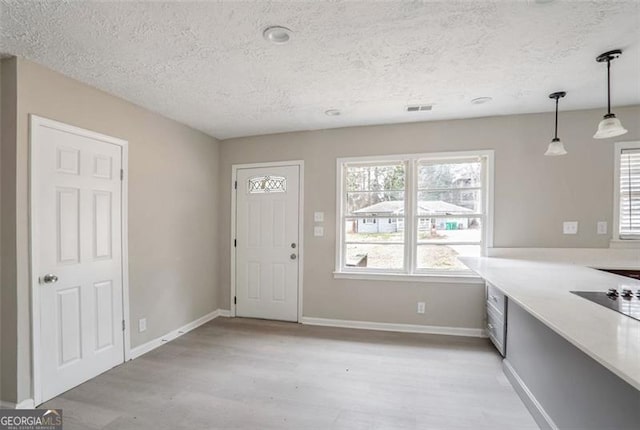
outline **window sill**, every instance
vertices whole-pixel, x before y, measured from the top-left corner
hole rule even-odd
[[[628,239],[622,240],[619,239],[615,240],[611,240],[610,243],[610,248],[617,249],[640,249],[640,240],[638,239]]]
[[[464,284],[485,285],[481,277],[471,273],[467,275],[459,273],[448,275],[432,274],[434,275],[424,274],[385,273],[349,272],[340,272],[336,271],[334,274],[334,279],[370,280],[377,281],[389,281],[412,282],[441,284],[444,283]]]

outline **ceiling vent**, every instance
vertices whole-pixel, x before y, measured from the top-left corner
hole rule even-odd
[[[416,112],[431,111],[433,107],[433,105],[409,105],[405,108],[407,112]]]

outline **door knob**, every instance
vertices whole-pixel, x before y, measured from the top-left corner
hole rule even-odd
[[[54,274],[47,274],[42,277],[42,283],[47,284],[52,284],[57,282],[58,281],[58,277]]]
[[[297,255],[293,253],[290,255],[290,259],[293,260],[295,260],[297,257]]]

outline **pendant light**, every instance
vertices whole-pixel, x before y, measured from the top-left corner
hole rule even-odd
[[[555,156],[566,155],[567,153],[562,142],[558,137],[558,105],[559,99],[566,96],[566,92],[556,92],[549,95],[549,98],[554,99],[556,104],[555,115],[555,133],[554,137],[549,145],[547,150],[544,155],[547,156]]]
[[[620,50],[613,50],[602,54],[596,58],[596,61],[601,63],[606,61],[607,65],[607,104],[608,110],[602,121],[599,123],[597,131],[593,137],[597,139],[609,138],[625,134],[627,131],[622,125],[620,121],[611,111],[611,98],[610,75],[610,65],[611,61],[619,57],[623,51]]]

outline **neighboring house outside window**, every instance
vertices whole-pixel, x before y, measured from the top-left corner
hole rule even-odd
[[[612,246],[618,244],[622,246],[640,246],[640,142],[620,142],[615,144],[615,192],[613,241]]]
[[[469,276],[469,270],[456,258],[460,255],[483,255],[486,247],[491,245],[491,181],[493,165],[493,151],[460,152],[338,159],[338,210],[339,226],[336,265],[336,273],[350,273]]]

